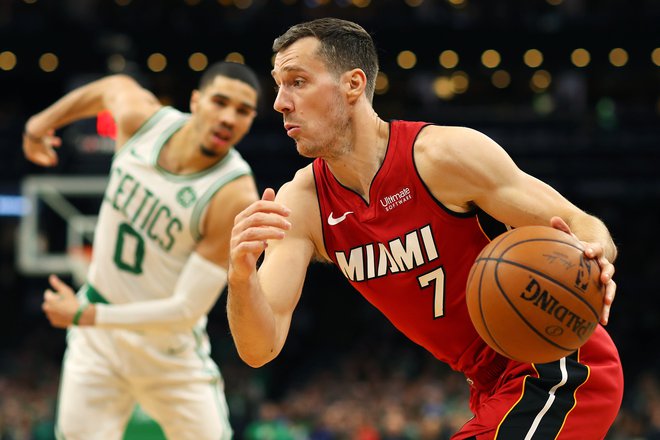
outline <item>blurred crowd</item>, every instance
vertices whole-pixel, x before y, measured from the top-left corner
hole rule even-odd
[[[468,408],[468,386],[462,376],[448,369],[428,355],[413,348],[380,346],[366,351],[352,351],[340,356],[311,359],[306,367],[288,366],[296,379],[286,384],[279,382],[283,376],[267,367],[254,371],[236,359],[222,366],[236,439],[262,440],[445,440],[472,416]],[[53,440],[53,421],[56,408],[55,398],[59,379],[59,363],[31,348],[0,356],[0,440]],[[660,440],[660,374],[647,369],[627,384],[624,403],[618,419],[606,440]]]

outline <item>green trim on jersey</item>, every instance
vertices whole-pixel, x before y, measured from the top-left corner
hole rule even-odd
[[[201,196],[193,209],[190,224],[190,231],[195,241],[199,241],[203,235],[201,231],[202,227],[201,223],[202,215],[206,207],[214,195],[224,186],[230,182],[245,175],[253,175],[250,169],[242,167],[226,175],[217,181]]]
[[[169,106],[162,107],[146,120],[121,148],[114,153],[113,159],[117,157],[124,152],[129,150],[128,146],[129,147],[137,141],[143,134],[147,132],[167,114],[173,108]]]
[[[90,284],[86,282],[82,289],[85,296],[90,303],[94,303],[109,304],[109,301],[102,295]]]

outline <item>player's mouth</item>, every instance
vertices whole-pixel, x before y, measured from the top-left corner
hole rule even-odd
[[[289,137],[293,137],[300,132],[300,126],[298,125],[293,124],[289,123],[284,123],[284,127]]]
[[[212,134],[213,143],[219,145],[225,145],[230,143],[232,136],[232,132],[229,130],[216,130],[218,131],[213,131]]]

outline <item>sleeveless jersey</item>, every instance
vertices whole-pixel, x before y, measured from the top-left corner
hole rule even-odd
[[[252,173],[250,167],[234,149],[216,164],[203,171],[187,175],[173,174],[160,167],[157,162],[162,148],[170,138],[191,116],[169,107],[163,107],[147,121],[115,155],[95,231],[93,254],[87,282],[109,302],[117,304],[171,297],[180,273],[203,233],[202,226],[208,203],[217,191],[229,182],[241,176]]]
[[[413,146],[418,133],[427,124],[419,122],[391,121],[390,137],[385,158],[381,167],[371,183],[368,204],[361,196],[341,185],[332,174],[324,160],[316,159],[313,164],[314,175],[321,216],[326,252],[352,285],[372,304],[376,307],[406,336],[429,351],[437,358],[469,376],[479,375],[477,366],[492,363],[499,356],[479,337],[470,320],[465,299],[465,289],[468,272],[480,251],[490,241],[479,222],[477,212],[459,213],[449,211],[432,196],[418,174],[413,159]]]

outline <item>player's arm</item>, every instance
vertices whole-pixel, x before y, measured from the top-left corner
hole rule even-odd
[[[281,352],[288,334],[293,313],[301,294],[308,265],[314,256],[316,247],[310,231],[318,217],[314,211],[318,209],[312,189],[311,171],[310,167],[297,173],[293,181],[283,186],[274,201],[274,193],[271,189],[265,190],[262,200],[251,205],[236,218],[230,249],[229,284],[227,306],[230,329],[240,357],[250,366],[258,367],[272,360]],[[257,272],[257,261],[265,249],[265,255],[263,261]]]
[[[53,166],[57,164],[57,155],[53,148],[61,146],[61,139],[55,136],[55,130],[79,120],[94,117],[103,110],[110,110],[117,124],[117,136],[116,143],[117,149],[127,141],[150,116],[154,114],[161,106],[156,97],[149,91],[140,86],[135,80],[126,75],[113,75],[92,82],[73,90],[42,111],[30,117],[25,126],[23,138],[23,150],[28,160],[43,166]]]
[[[519,169],[507,153],[494,141],[482,133],[462,127],[427,127],[420,138],[422,148],[416,152],[416,162],[422,176],[438,199],[449,206],[464,210],[476,205],[498,220],[515,227],[527,225],[539,225],[552,226],[574,234],[587,245],[585,253],[588,257],[598,259],[602,273],[601,280],[607,285],[606,306],[603,322],[607,321],[609,306],[614,297],[615,285],[612,279],[614,268],[611,263],[616,257],[617,251],[609,231],[602,221],[578,208],[549,185]]]
[[[252,177],[245,175],[227,184],[214,196],[208,208],[204,222],[204,236],[200,241],[182,271],[173,290],[173,295],[162,299],[122,304],[99,304],[83,305],[83,310],[78,319],[77,325],[92,325],[105,328],[120,328],[134,330],[160,330],[189,329],[203,316],[209,312],[226,286],[230,234],[235,215],[251,203],[258,199],[256,186]],[[65,327],[71,324],[76,312],[80,307],[70,288],[70,293],[65,294],[60,282],[52,286],[58,291],[59,297],[45,297],[46,312],[52,324],[58,327]],[[70,305],[64,304],[60,298],[71,301]]]

